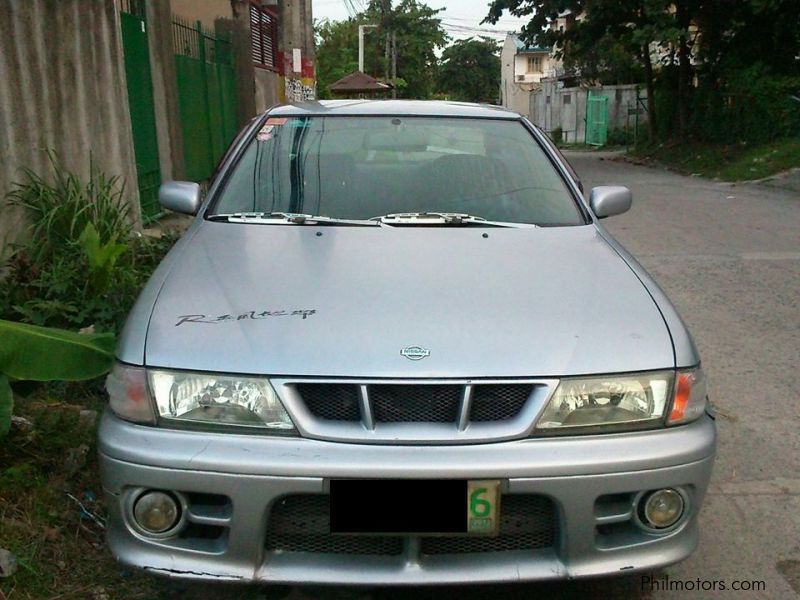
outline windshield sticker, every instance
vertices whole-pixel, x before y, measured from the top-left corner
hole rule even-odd
[[[270,126],[281,126],[286,124],[288,119],[284,117],[284,118],[271,117],[267,119],[265,125]]]
[[[258,133],[256,137],[258,142],[266,142],[270,140],[274,137],[274,125],[265,125]]]
[[[272,317],[295,316],[299,316],[304,320],[318,311],[314,310],[274,310],[261,312],[251,311],[237,315],[226,314],[215,317],[202,314],[184,315],[178,316],[178,321],[175,326],[179,326],[188,323],[217,324],[227,322],[247,320],[255,320],[266,319]]]

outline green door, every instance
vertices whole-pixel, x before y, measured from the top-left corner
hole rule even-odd
[[[230,39],[204,29],[200,21],[192,25],[175,17],[173,21],[173,45],[176,53],[175,57],[180,118],[183,132],[183,144],[186,174],[187,179],[198,182],[208,179],[230,143],[237,133],[236,112],[236,89],[235,72]]]
[[[130,7],[131,12],[121,12],[122,37],[128,97],[130,110],[142,216],[143,222],[149,222],[161,215],[157,197],[161,178],[160,172],[153,92],[146,21],[144,17],[144,4],[131,2]]]
[[[590,89],[587,97],[586,118],[586,140],[586,145],[603,146],[607,143],[608,109],[608,98],[604,96],[595,96]]]

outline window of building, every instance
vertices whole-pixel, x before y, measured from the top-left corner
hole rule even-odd
[[[527,73],[537,73],[542,72],[542,58],[539,56],[527,56]]]
[[[278,24],[277,15],[269,9],[255,4],[250,4],[251,52],[253,61],[256,66],[273,70],[278,70]]]
[[[571,104],[571,94],[567,94],[563,95],[563,104],[566,105]]]
[[[551,104],[551,97],[552,96],[548,95],[546,97],[546,103],[547,105]]]

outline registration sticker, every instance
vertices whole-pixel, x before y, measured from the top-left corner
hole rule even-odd
[[[499,492],[500,480],[470,480],[467,487],[467,526],[468,534],[479,534],[496,535],[499,527],[499,507],[500,496]]]

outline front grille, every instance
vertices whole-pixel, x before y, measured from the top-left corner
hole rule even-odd
[[[301,384],[297,384],[297,389],[309,410],[316,417],[327,420],[342,421],[360,421],[359,394],[358,387],[354,385],[324,384]]]
[[[304,494],[284,497],[275,503],[271,510],[265,547],[268,551],[301,552],[332,554],[399,556],[403,553],[406,536],[366,536],[330,534],[330,509],[329,496]],[[535,495],[502,495],[500,507],[501,516],[499,534],[495,537],[420,537],[420,552],[424,555],[436,555],[546,549],[555,546],[558,519],[554,503],[547,497]]]
[[[458,423],[466,390],[463,384],[381,384],[366,384],[366,394],[374,423]],[[295,383],[297,393],[313,416],[321,420],[347,422],[369,421],[362,412],[359,385],[352,383],[306,383]],[[468,420],[474,422],[502,422],[515,418],[522,410],[534,389],[534,384],[488,384],[472,384],[472,402]]]
[[[402,537],[384,536],[351,536],[330,534],[330,504],[328,495],[312,495],[305,494],[284,497],[276,502],[271,509],[266,542],[266,549],[270,551],[300,552],[360,555],[399,555],[403,552],[404,541]]]
[[[448,385],[430,385],[374,385],[369,387],[369,398],[371,399],[373,412],[376,422],[453,422],[457,420],[463,390],[462,386]]]
[[[474,386],[470,420],[478,422],[507,420],[516,416],[520,411],[530,396],[533,390],[533,385],[504,385],[495,384],[491,385]]]
[[[554,504],[549,498],[537,495],[502,495],[500,506],[500,523],[498,536],[492,537],[422,537],[421,542],[421,554],[426,555],[456,554],[541,549],[550,548],[555,544],[557,525],[557,515]]]

